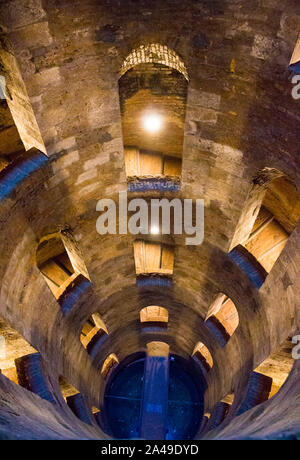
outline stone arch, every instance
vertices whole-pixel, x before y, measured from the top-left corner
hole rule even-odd
[[[94,337],[101,332],[104,334],[108,334],[108,331],[106,326],[99,313],[95,312],[97,313],[92,314],[85,322],[82,327],[80,337],[81,342],[84,347],[87,348],[89,344]]]
[[[140,320],[142,323],[147,322],[160,322],[167,323],[169,318],[168,310],[166,308],[158,306],[148,306],[143,308],[140,312]]]
[[[118,365],[119,361],[117,357],[114,353],[112,353],[108,356],[107,356],[103,363],[101,370],[101,376],[105,381],[114,367]]]
[[[32,354],[36,353],[36,349],[32,347],[32,345],[27,342],[22,335],[13,328],[10,325],[4,318],[0,317],[1,336],[0,337],[0,373],[2,374],[10,380],[19,385],[19,379],[18,370],[16,365],[16,361],[21,359]]]
[[[125,170],[130,191],[141,191],[141,189],[166,189],[175,190],[179,188],[178,182],[180,182],[184,133],[184,125],[187,101],[188,83],[188,75],[183,61],[178,57],[176,53],[165,46],[157,44],[150,44],[141,46],[132,52],[125,60],[120,73],[119,84],[119,92],[123,133]]]
[[[120,72],[120,76],[124,75],[128,70],[139,64],[146,63],[155,63],[162,64],[171,68],[175,69],[184,75],[187,81],[189,78],[188,73],[184,63],[177,53],[166,46],[156,43],[146,45],[142,45],[137,48],[130,53],[126,58],[123,63]]]
[[[220,328],[224,328],[226,334],[224,334],[226,343],[232,335],[233,335],[239,324],[239,317],[237,309],[233,302],[226,294],[220,293],[215,300],[211,305],[208,311],[206,318],[206,324],[210,329],[210,323],[214,323],[215,326],[220,325]]]
[[[74,395],[79,393],[79,392],[73,385],[68,382],[64,376],[60,375],[58,379],[58,382],[61,393],[65,401],[66,402],[67,402],[67,398]]]
[[[270,168],[265,168],[253,179],[253,186],[249,194],[234,236],[231,248],[241,245],[252,255],[268,274],[288,241],[290,235],[296,227],[300,217],[300,199],[298,191],[292,179],[280,171]]]
[[[26,87],[18,66],[17,61],[12,53],[7,51],[0,46],[0,66],[2,75],[1,84],[2,91],[1,91],[6,98],[3,102],[7,107],[12,117],[14,124],[25,150],[27,151],[33,148],[37,149],[46,154],[47,154],[45,145],[41,135],[27,91]]]
[[[167,356],[169,355],[170,347],[166,342],[157,341],[153,341],[146,344],[147,352],[148,355],[153,356]]]
[[[210,371],[214,364],[214,362],[211,354],[207,347],[201,342],[198,342],[195,346],[194,351],[193,349],[192,357],[197,360],[197,361],[200,365],[203,371],[206,373]]]
[[[64,293],[80,275],[88,279],[89,277],[84,261],[77,245],[70,231],[68,230],[64,230],[44,236],[41,240],[37,249],[36,258],[38,267],[45,280],[56,299],[59,299]]]
[[[268,398],[270,398],[277,394],[287,380],[293,368],[294,362],[292,353],[293,347],[293,343],[291,337],[287,337],[287,339],[262,362],[254,371],[262,374],[272,379],[272,384],[270,393]]]

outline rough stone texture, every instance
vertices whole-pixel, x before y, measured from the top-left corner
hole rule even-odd
[[[1,440],[21,440],[26,439],[39,440],[90,439],[105,439],[107,435],[99,433],[99,428],[96,429],[80,422],[78,418],[74,416],[70,410],[66,413],[61,409],[56,408],[50,403],[40,398],[34,394],[14,384],[4,377],[0,375],[1,385],[1,413],[0,418],[1,422],[0,435]],[[14,427],[13,431],[10,426]]]
[[[83,395],[89,407],[100,404],[105,384],[98,371],[107,356],[114,352],[120,361],[131,353],[145,349],[148,341],[165,340],[172,351],[186,357],[191,355],[197,342],[202,341],[212,354],[214,365],[207,375],[206,410],[211,411],[229,393],[235,392],[235,399],[227,417],[228,426],[209,435],[218,437],[277,437],[299,436],[299,378],[297,365],[282,389],[273,399],[235,419],[231,415],[242,403],[252,371],[300,327],[299,302],[300,226],[294,230],[278,260],[261,288],[257,289],[227,253],[250,229],[242,219],[247,201],[256,210],[259,192],[253,192],[253,181],[266,167],[278,170],[290,178],[299,192],[300,182],[298,104],[290,95],[292,88],[288,66],[300,27],[299,5],[296,0],[242,2],[238,0],[190,1],[158,0],[134,2],[79,0],[0,1],[2,41],[17,63],[38,128],[49,158],[42,167],[20,182],[0,204],[0,281],[0,314],[44,359],[54,390],[61,398],[58,380],[61,374]],[[175,51],[185,64],[189,78],[182,158],[183,162],[180,198],[205,198],[205,243],[198,247],[185,246],[183,237],[174,235],[175,261],[172,286],[162,289],[157,286],[137,286],[133,252],[133,235],[99,235],[96,231],[96,203],[101,197],[117,199],[118,192],[127,190],[124,161],[121,116],[118,82],[122,65],[129,53],[141,45],[158,42]],[[72,299],[71,307],[65,315],[36,266],[36,253],[41,237],[67,227],[71,229],[84,260],[92,285]],[[1,378],[1,398],[0,419],[15,424],[15,434],[10,434],[1,422],[2,437],[50,438],[61,437],[103,437],[102,432],[84,427],[72,414],[66,422],[69,428],[62,428],[54,407]],[[239,313],[239,326],[224,348],[219,345],[204,321],[210,306],[220,291],[231,298]],[[92,359],[79,341],[83,324],[94,312],[99,312],[107,326],[108,334]],[[168,330],[148,333],[140,327],[139,310],[150,305],[161,305],[169,310]],[[17,414],[23,409],[25,420],[10,415],[11,406]]]
[[[281,390],[277,397],[270,400],[257,407],[252,409],[236,418],[227,426],[220,427],[217,431],[213,431],[206,436],[207,439],[219,439],[234,440],[243,439],[249,440],[253,439],[268,440],[299,440],[300,435],[299,428],[299,395],[297,382],[299,379],[299,363],[296,363],[288,381]],[[280,411],[278,411],[278,405],[280,405]]]

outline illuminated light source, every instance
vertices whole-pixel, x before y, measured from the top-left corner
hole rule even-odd
[[[144,129],[148,131],[150,133],[154,133],[158,132],[161,128],[163,123],[162,118],[159,114],[155,113],[148,113],[150,114],[146,114],[143,118],[143,125]]]
[[[159,227],[156,225],[152,225],[150,230],[151,232],[151,234],[156,235],[160,233]]]

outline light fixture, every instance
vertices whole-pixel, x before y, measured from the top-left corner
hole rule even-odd
[[[152,225],[150,230],[151,234],[156,235],[158,235],[160,232],[159,227],[156,225]]]
[[[155,133],[159,131],[161,129],[163,121],[161,115],[160,115],[156,113],[147,113],[143,118],[143,125],[144,129],[150,133]]]

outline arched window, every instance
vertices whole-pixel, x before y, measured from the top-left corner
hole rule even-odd
[[[94,313],[83,325],[80,337],[81,342],[85,348],[86,348],[92,339],[100,330],[103,331],[103,334],[108,334],[108,332],[106,326],[99,313]]]
[[[136,275],[143,274],[158,274],[171,275],[173,274],[174,260],[174,247],[166,244],[148,241],[138,240],[134,242],[134,255],[136,271]]]
[[[89,425],[93,425],[93,414],[91,409],[88,405],[84,397],[81,393],[77,392],[75,394],[76,389],[69,385],[70,390],[70,394],[66,396],[65,400],[68,406],[75,416],[79,418],[83,422]]]
[[[217,297],[209,309],[207,314],[206,321],[214,318],[216,319],[215,324],[219,323],[225,330],[227,335],[227,339],[233,335],[239,324],[239,317],[238,312],[232,300],[226,295],[221,293]]]
[[[147,354],[150,356],[160,356],[160,357],[169,355],[170,347],[167,343],[158,341],[154,341],[147,343]]]
[[[6,99],[1,99],[0,102],[1,128],[0,133],[0,170],[3,170],[5,168],[17,158],[25,153],[25,149],[22,141],[20,137],[16,126],[13,119],[8,105]]]
[[[0,75],[0,168],[0,200],[4,199],[9,196],[12,191],[24,180],[32,173],[40,168],[49,160],[45,154],[45,150],[39,152],[35,147],[31,147],[29,142],[30,138],[24,133],[25,119],[22,119],[22,131],[20,131],[20,115],[17,111],[18,105],[16,99],[10,100],[9,95],[9,91],[6,85],[6,78]],[[12,108],[16,105],[14,115],[12,112]],[[25,106],[25,99],[22,104]],[[18,125],[15,120],[19,121]],[[1,66],[1,58],[0,60],[0,68]],[[23,138],[21,135],[23,132]]]
[[[142,323],[147,322],[160,322],[167,323],[168,321],[168,310],[162,307],[158,306],[150,306],[143,308],[140,312],[140,320]]]
[[[221,402],[222,402],[232,405],[234,400],[234,392],[230,392],[232,393],[227,394],[227,396],[222,399]]]
[[[59,386],[63,397],[66,402],[67,402],[67,398],[76,394],[79,394],[79,391],[72,385],[62,376],[59,376]]]
[[[269,396],[270,398],[276,394],[280,389],[285,382],[289,375],[292,369],[294,364],[294,360],[292,356],[292,350],[294,346],[290,338],[287,338],[278,348],[255,369],[255,371],[271,378],[272,380],[272,385],[271,390]]]
[[[188,76],[187,70],[183,62],[175,52],[166,46],[157,43],[155,44],[142,45],[130,53],[123,63],[120,73],[122,77],[128,70],[134,67],[139,64],[151,63],[162,64],[169,67],[174,69],[183,74],[187,81],[189,79]]]
[[[183,63],[176,53],[165,46],[157,44],[151,44],[147,46],[142,46],[130,54],[125,61],[121,70],[121,76],[119,82],[119,88],[125,156],[125,166],[127,176],[130,180],[134,178],[159,178],[167,176],[178,178],[181,174],[181,167],[188,80],[187,72]]]
[[[37,149],[46,155],[46,150],[24,83],[14,56],[5,50],[0,45],[0,66],[2,74],[0,77],[0,117],[1,121],[0,134],[0,171],[12,164],[20,158],[27,158],[26,152],[32,149]]]
[[[193,357],[198,360],[198,361],[201,365],[202,369],[207,372],[213,367],[213,359],[211,354],[208,349],[202,342],[198,342],[195,347],[192,354]]]
[[[35,353],[36,351],[27,341],[2,318],[0,316],[0,372],[9,379],[14,382],[18,384],[19,383],[19,379],[15,361],[16,360],[25,356]]]
[[[92,406],[91,409],[92,414],[95,415],[100,413],[99,407],[98,409],[96,406]]]
[[[274,170],[269,170],[266,168],[255,181],[255,185],[251,191],[241,218],[233,241],[233,245],[242,244],[255,258],[266,271],[270,272],[275,263],[286,244],[291,233],[295,229],[300,217],[300,201],[297,189],[293,182],[289,178],[278,171]]]
[[[117,365],[118,365],[119,361],[117,357],[114,353],[112,353],[106,358],[102,366],[101,371],[101,377],[105,380],[112,369]]]
[[[291,59],[290,64],[290,68],[295,72],[298,74],[299,74],[300,70],[300,34],[299,34],[297,42]]]
[[[60,232],[48,235],[42,238],[37,250],[37,263],[38,267],[52,292],[57,299],[62,295],[65,290],[76,278],[80,273],[88,279],[88,273],[84,262],[74,239],[69,231],[62,231]]]
[[[0,75],[0,98],[1,100],[5,100],[7,97],[6,80],[4,75]]]
[[[263,206],[262,206],[255,222],[251,233],[245,247],[257,260],[264,267],[267,272],[271,270],[273,266],[287,242],[289,235],[285,228],[281,226],[279,222],[275,219],[274,215]]]
[[[14,56],[9,52],[2,49],[0,44],[0,67],[2,75],[0,75],[0,200],[6,199],[17,186],[30,175],[41,168],[48,160],[46,149],[28,96],[27,91]]]

